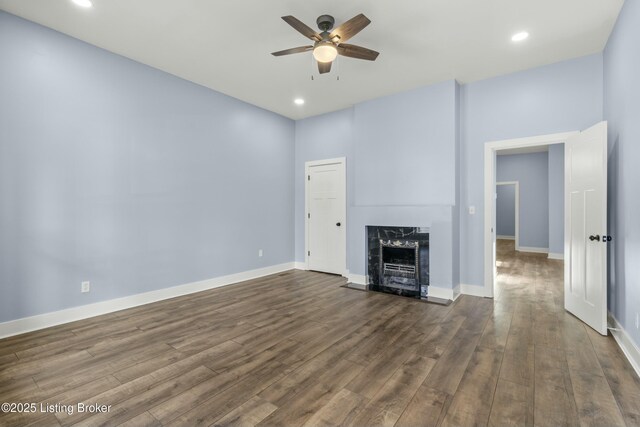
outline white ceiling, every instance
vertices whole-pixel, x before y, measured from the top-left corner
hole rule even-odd
[[[68,0],[0,0],[0,9],[39,23],[108,50],[291,118],[297,119],[344,108],[362,101],[454,78],[465,83],[602,51],[624,0],[334,0],[312,1],[288,0],[93,0],[93,9],[81,9]],[[271,56],[270,52],[308,44],[307,40],[279,18],[284,15],[293,15],[315,29],[316,16],[326,13],[335,16],[336,25],[362,12],[373,22],[348,42],[380,51],[380,56],[375,63],[342,57],[329,74],[318,76],[310,52],[278,58]],[[520,45],[511,42],[511,35],[524,29],[532,36]],[[307,103],[302,107],[292,104],[295,97],[303,97]]]

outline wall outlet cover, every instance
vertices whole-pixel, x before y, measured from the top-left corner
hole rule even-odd
[[[84,293],[90,292],[90,282],[88,281],[86,281],[81,283],[81,292]]]

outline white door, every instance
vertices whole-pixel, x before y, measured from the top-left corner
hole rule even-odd
[[[344,274],[346,269],[346,187],[344,158],[333,161],[308,162],[306,168],[307,232],[307,258],[308,268],[312,270],[337,274]]]
[[[607,292],[606,269],[607,243],[609,239],[606,235],[607,211],[607,122],[602,122],[567,140],[565,151],[566,184],[565,199],[566,212],[565,217],[565,259],[569,261],[565,263],[565,309],[570,312],[603,335],[607,335]]]

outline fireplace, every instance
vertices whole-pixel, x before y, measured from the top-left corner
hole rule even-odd
[[[386,240],[380,239],[380,270],[381,284],[385,286],[394,287],[400,289],[413,289],[419,284],[419,242],[410,240]]]
[[[401,227],[367,226],[368,278],[368,286],[369,290],[377,291],[418,298],[426,298],[428,294],[429,274],[429,234],[428,229],[420,227]]]

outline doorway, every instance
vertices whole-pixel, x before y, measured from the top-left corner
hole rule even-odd
[[[305,164],[305,258],[307,269],[316,271],[342,275],[346,275],[346,187],[345,158],[331,159],[307,162]]]
[[[485,274],[485,296],[493,298],[497,271],[496,266],[496,246],[497,242],[496,223],[496,183],[508,181],[497,181],[497,158],[498,152],[505,154],[518,152],[522,153],[528,151],[533,152],[553,144],[563,144],[570,138],[581,132],[569,132],[528,138],[490,142],[485,144],[485,189],[484,212],[485,234],[484,242]],[[519,248],[521,243],[521,231],[518,225],[518,241],[514,248]],[[520,181],[518,187],[519,197],[523,191]]]
[[[495,201],[497,152],[501,150],[564,144],[564,218],[563,255],[564,261],[563,308],[603,335],[607,335],[606,243],[612,239],[606,235],[606,224],[607,128],[607,122],[601,122],[581,132],[572,132],[511,140],[489,142],[485,144],[484,217],[484,254],[485,296],[493,298],[497,272],[496,265],[496,206]]]

